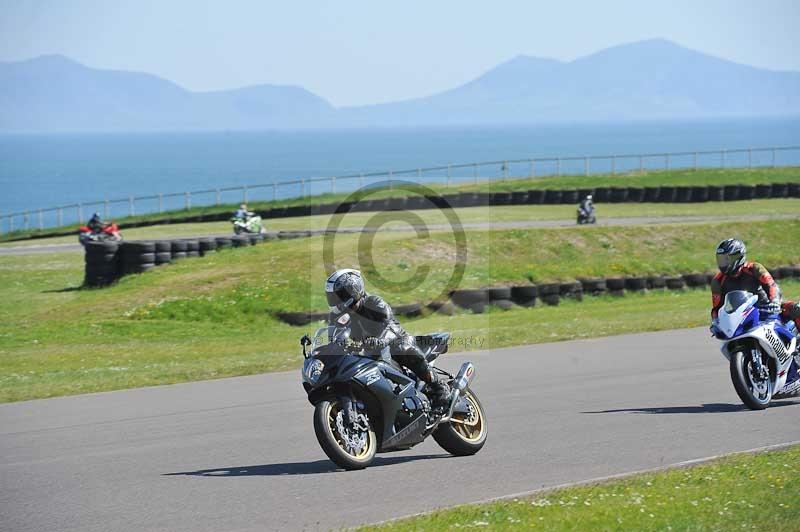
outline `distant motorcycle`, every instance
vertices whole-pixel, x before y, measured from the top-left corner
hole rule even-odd
[[[312,340],[306,335],[301,340],[305,360],[302,372],[302,381],[310,402],[315,407],[314,428],[318,442],[328,457],[339,466],[347,470],[362,469],[371,464],[376,453],[410,449],[431,435],[442,448],[454,455],[462,456],[475,454],[483,447],[487,436],[487,425],[483,407],[470,387],[475,367],[469,362],[463,363],[456,377],[436,367],[437,372],[448,377],[453,394],[448,409],[432,409],[423,382],[390,358],[387,347],[377,356],[370,356],[359,342],[350,341],[349,315],[344,314],[336,325],[319,329]],[[440,354],[446,353],[449,333],[439,333],[417,338],[418,344],[425,347],[425,356],[431,364]]]
[[[756,410],[765,409],[773,398],[793,396],[800,390],[800,376],[799,372],[800,356],[797,352],[797,328],[792,320],[783,322],[778,315],[764,315],[756,306],[759,297],[746,291],[731,291],[726,295],[724,303],[711,327],[712,334],[723,342],[721,351],[729,362],[731,379],[738,396],[748,408]]]
[[[241,234],[263,234],[267,232],[263,225],[261,216],[252,213],[246,217],[232,217],[230,220],[233,224],[234,233],[238,235]]]
[[[578,207],[577,212],[577,224],[581,225],[584,224],[595,224],[596,220],[594,208],[586,209],[582,207]]]
[[[99,231],[94,231],[87,226],[83,226],[79,227],[79,242],[85,246],[89,242],[116,241],[122,241],[122,236],[116,223],[111,223],[106,225]]]

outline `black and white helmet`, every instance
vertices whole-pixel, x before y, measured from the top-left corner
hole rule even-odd
[[[364,282],[360,271],[353,269],[341,269],[336,271],[328,277],[325,286],[326,298],[331,311],[337,313],[341,313],[354,308],[365,295]]]
[[[716,251],[716,258],[718,267],[721,273],[728,275],[736,275],[746,262],[746,246],[741,240],[732,238],[724,240],[718,244]]]

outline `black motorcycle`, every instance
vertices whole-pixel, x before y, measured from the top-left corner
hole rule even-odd
[[[595,211],[593,207],[587,209],[583,207],[578,207],[577,212],[577,224],[581,225],[584,224],[595,224],[596,222]]]
[[[406,450],[418,444],[431,435],[442,448],[454,455],[462,456],[476,454],[486,442],[487,426],[482,405],[469,386],[474,376],[474,366],[469,362],[463,363],[456,377],[438,368],[433,369],[446,377],[454,393],[447,409],[432,409],[425,392],[425,383],[420,381],[409,371],[392,360],[386,348],[379,353],[368,353],[361,343],[350,340],[349,316],[345,314],[337,325],[318,329],[313,340],[306,335],[301,340],[305,360],[302,372],[303,385],[314,408],[314,429],[319,443],[326,455],[339,466],[348,470],[362,469],[371,464],[376,453]],[[430,363],[446,351],[449,332],[415,337]]]

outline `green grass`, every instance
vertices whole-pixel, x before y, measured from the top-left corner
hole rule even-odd
[[[536,189],[560,189],[623,186],[641,187],[654,186],[747,184],[800,182],[800,167],[779,167],[781,168],[680,170],[621,174],[576,175],[538,178],[522,177],[486,182],[462,182],[451,186],[434,184],[427,186],[440,194],[465,191],[491,192]],[[190,216],[232,213],[239,204],[227,204],[218,206],[193,207],[189,209],[116,218],[122,224],[143,221],[168,219],[175,224]],[[329,203],[344,201],[348,193],[325,194],[275,201],[249,201],[250,209],[261,210],[282,206]],[[57,228],[20,230],[0,235],[0,242],[23,239],[33,236],[44,236],[75,229],[74,225]],[[373,198],[406,196],[407,192],[398,190],[377,189],[368,196]],[[223,223],[225,230],[230,230],[229,224]]]
[[[652,219],[682,217],[791,216],[800,214],[800,199],[793,198],[695,204],[666,204],[662,203],[648,204],[603,204],[598,207],[598,215],[602,220],[644,217]],[[482,223],[493,224],[511,222],[531,222],[565,220],[572,222],[575,214],[575,207],[570,205],[541,205],[537,206],[519,206],[459,208],[454,210],[463,223]],[[167,224],[124,230],[124,237],[129,240],[176,238],[231,233],[231,225],[227,222]],[[274,231],[303,230],[318,230],[327,228],[332,217],[328,215],[311,216],[268,220],[267,227]],[[77,242],[77,236],[65,236],[0,243],[0,247],[36,246]],[[340,228],[365,227],[376,213],[353,213],[343,217]],[[443,213],[437,209],[412,211],[427,225],[447,225],[447,220]],[[387,223],[387,227],[407,227],[402,221]]]
[[[468,529],[515,530],[523,528],[551,531],[582,530],[695,530],[723,531],[742,530],[799,530],[800,511],[800,445],[784,450],[731,456],[703,465],[635,476],[630,478],[591,485],[546,491],[527,497],[490,503],[461,506],[379,526],[364,527],[360,530],[410,531]]]
[[[299,366],[297,337],[314,326],[295,328],[278,321],[272,313],[282,310],[324,310],[321,286],[325,275],[321,261],[322,237],[308,239],[270,242],[256,247],[223,251],[203,258],[185,260],[142,275],[124,277],[116,286],[100,290],[76,289],[82,281],[83,257],[75,253],[0,257],[0,402],[289,369]],[[607,228],[597,227],[468,232],[469,255],[463,287],[473,287],[623,273],[659,273],[709,270],[712,266],[714,245],[726,234],[739,234],[747,240],[752,255],[768,265],[800,263],[800,227],[785,222],[751,222]],[[449,316],[433,315],[403,322],[414,332],[450,330],[458,337],[483,337],[481,348],[702,325],[707,322],[709,298],[706,290],[691,290],[684,293],[655,293],[617,298],[587,298],[584,303],[565,302],[560,306]],[[395,304],[422,300],[440,289],[451,259],[446,236],[435,233],[423,241],[396,233],[378,236],[374,249],[376,268],[383,276],[403,278],[426,262],[433,268],[429,281],[410,293],[397,293],[374,285],[374,274],[367,272],[369,287]],[[335,240],[340,264],[358,264],[358,235],[342,235]],[[800,282],[783,282],[782,287],[787,297],[800,293]]]

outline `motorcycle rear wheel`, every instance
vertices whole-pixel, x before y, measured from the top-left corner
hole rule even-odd
[[[454,414],[454,419],[437,427],[432,434],[435,441],[446,451],[456,456],[466,456],[475,454],[484,446],[488,432],[485,413],[481,404],[474,392],[468,390],[464,397],[470,405],[471,415],[465,418],[461,415]]]
[[[758,350],[754,350],[749,353],[738,351],[731,356],[730,363],[730,372],[735,391],[744,404],[749,408],[753,410],[762,410],[768,407],[774,393],[772,379],[767,377],[766,381],[762,386],[764,390],[760,391],[756,389],[757,385],[753,380],[751,373],[753,353],[760,357],[762,353]],[[761,363],[766,365],[766,360]]]
[[[316,405],[314,415],[314,427],[316,436],[320,445],[327,456],[338,466],[347,470],[365,469],[374,459],[377,449],[377,439],[371,424],[368,433],[365,447],[358,452],[352,453],[347,450],[345,439],[339,432],[336,421],[340,411],[338,401],[329,401],[325,400]]]

